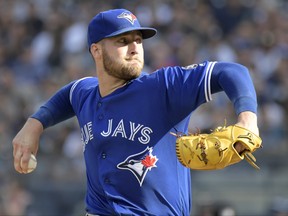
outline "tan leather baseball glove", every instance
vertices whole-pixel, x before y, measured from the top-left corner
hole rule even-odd
[[[211,170],[222,169],[228,166],[239,162],[245,158],[255,169],[260,169],[256,164],[256,158],[251,154],[263,145],[261,145],[262,141],[261,138],[252,132],[244,128],[237,125],[232,125],[230,126],[218,127],[209,134],[203,134],[199,133],[187,135],[172,134],[177,136],[176,145],[176,153],[179,161],[186,167],[197,170]],[[245,151],[239,154],[234,147],[234,143],[240,142],[245,148]]]

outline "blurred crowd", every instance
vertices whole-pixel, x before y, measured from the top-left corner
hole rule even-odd
[[[12,140],[27,118],[60,87],[78,78],[95,75],[95,69],[86,44],[86,28],[89,21],[95,14],[103,10],[114,8],[125,8],[133,11],[142,25],[158,28],[158,33],[155,38],[144,41],[145,57],[145,71],[150,72],[162,66],[180,65],[185,66],[207,60],[230,61],[241,63],[249,68],[258,94],[259,110],[259,125],[265,147],[262,156],[269,158],[278,157],[277,161],[262,160],[266,167],[274,165],[282,166],[288,151],[287,142],[288,118],[288,2],[284,0],[176,0],[160,0],[148,1],[126,0],[121,1],[113,0],[98,1],[86,0],[0,0],[0,192],[0,215],[29,215],[37,215],[37,211],[31,207],[34,199],[39,199],[33,192],[33,188],[52,188],[52,184],[63,186],[76,185],[75,191],[80,195],[79,202],[83,202],[81,190],[85,187],[85,173],[82,158],[82,146],[76,120],[72,119],[48,129],[43,136],[38,154],[38,168],[34,173],[24,176],[16,173],[13,167]],[[191,131],[196,126],[204,130],[222,124],[226,118],[229,124],[236,120],[233,108],[225,96],[220,94],[210,105],[205,105],[191,116]],[[70,207],[68,215],[72,215],[73,208]]]

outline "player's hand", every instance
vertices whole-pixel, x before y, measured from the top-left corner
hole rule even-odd
[[[254,113],[249,111],[245,111],[245,112],[240,113],[238,117],[238,121],[236,125],[238,125],[245,128],[249,129],[250,131],[254,133],[258,136],[259,136],[259,130],[257,124],[257,115]],[[239,143],[235,143],[234,147],[241,156],[241,153],[245,151],[245,149],[243,145]]]
[[[17,172],[22,173],[27,173],[28,166],[28,162],[30,158],[31,153],[35,155],[36,156],[38,149],[40,137],[43,131],[43,127],[41,123],[37,120],[32,118],[29,118],[22,128],[15,137],[12,142],[13,146],[14,167]],[[22,164],[21,162],[22,159]]]

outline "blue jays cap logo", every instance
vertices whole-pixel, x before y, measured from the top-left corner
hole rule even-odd
[[[153,37],[157,33],[156,29],[147,27],[142,27],[138,21],[137,17],[131,12],[125,9],[115,9],[111,10],[100,12],[100,13],[93,17],[88,26],[87,37],[89,51],[92,44],[98,42],[103,39],[119,35],[127,32],[134,31],[140,31],[142,34],[142,38],[145,39]]]
[[[153,150],[153,148],[148,146],[145,150],[139,153],[132,155],[128,157],[122,162],[117,165],[117,168],[121,169],[125,169],[131,171],[139,182],[140,186],[142,186],[142,184],[148,171],[149,171],[153,168],[158,166],[155,165],[158,160],[158,158],[152,154]]]
[[[127,20],[133,25],[134,25],[134,21],[137,20],[136,16],[134,14],[127,12],[122,12],[121,14],[116,17],[121,19],[122,18],[123,18]]]

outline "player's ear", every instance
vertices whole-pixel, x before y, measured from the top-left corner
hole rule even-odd
[[[90,48],[90,51],[92,55],[94,58],[98,58],[101,54],[101,48],[100,44],[94,43],[93,43]]]

